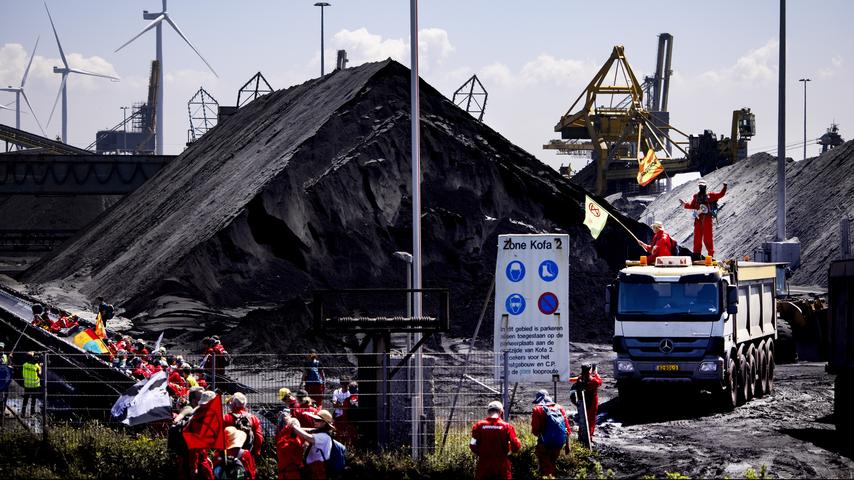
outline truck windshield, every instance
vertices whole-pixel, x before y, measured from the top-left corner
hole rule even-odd
[[[618,313],[629,315],[664,315],[675,314],[714,315],[719,313],[719,296],[717,283],[621,283],[619,287],[619,296]]]

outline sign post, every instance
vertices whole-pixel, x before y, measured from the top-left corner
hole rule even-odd
[[[500,235],[496,268],[496,282],[494,344],[494,352],[508,352],[508,382],[549,382],[558,374],[561,381],[568,381],[570,376],[568,327],[569,237],[565,234],[535,234],[531,235]],[[496,371],[496,379],[502,376],[502,371]]]

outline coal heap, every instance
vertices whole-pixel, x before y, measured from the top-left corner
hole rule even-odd
[[[310,314],[306,304],[314,288],[402,287],[405,267],[391,252],[411,249],[409,69],[391,60],[340,71],[259,98],[214,128],[150,180],[53,255],[24,273],[24,282],[72,287],[89,298],[101,294],[137,316],[137,326],[149,330],[198,328],[213,315],[242,317],[242,336],[257,349],[282,349],[292,335],[274,326],[305,325]],[[463,111],[422,80],[423,258],[425,287],[450,287],[452,324],[456,334],[471,334],[494,273],[498,233],[564,232],[571,234],[571,304],[574,340],[607,339],[612,335],[602,312],[602,289],[634,245],[619,228],[610,224],[595,243],[583,224],[582,202],[586,192]],[[648,228],[620,216],[639,235],[648,235]]]
[[[850,141],[819,156],[802,161],[788,161],[786,166],[787,184],[787,237],[797,237],[801,243],[801,264],[795,271],[790,281],[796,285],[811,285],[826,286],[828,265],[831,260],[839,258],[839,220],[846,215],[851,218],[854,214],[854,143]],[[765,153],[759,153],[735,164],[705,175],[710,191],[718,191],[725,180],[729,183],[728,193],[719,203],[721,207],[715,227],[716,258],[739,258],[744,255],[750,255],[766,241],[773,240],[776,232],[777,158]],[[650,205],[641,218],[653,217],[664,221],[665,227],[681,245],[691,248],[693,241],[693,222],[690,211],[681,208],[678,199],[688,200],[697,190],[696,181],[674,188],[673,193],[663,195]]]

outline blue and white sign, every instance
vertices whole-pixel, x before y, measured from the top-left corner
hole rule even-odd
[[[546,282],[551,282],[555,280],[558,276],[559,270],[557,265],[554,261],[550,260],[545,260],[540,263],[538,271],[541,279]]]
[[[521,261],[515,260],[508,263],[505,272],[507,279],[514,283],[523,280],[525,276],[525,266]]]
[[[500,235],[496,265],[494,348],[496,352],[508,351],[509,380],[516,382],[551,382],[553,374],[558,374],[562,381],[568,381],[570,375],[569,354],[569,274],[569,237],[565,234],[537,234],[533,235]],[[496,379],[503,374],[502,367],[495,370]]]
[[[505,301],[505,308],[508,313],[512,315],[518,315],[523,313],[526,307],[526,303],[524,297],[519,294],[515,293],[507,297]]]

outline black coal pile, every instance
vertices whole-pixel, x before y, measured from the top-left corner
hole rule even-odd
[[[404,287],[405,266],[391,253],[411,248],[409,70],[391,60],[340,71],[257,99],[217,126],[154,177],[63,248],[25,273],[24,282],[74,289],[90,298],[100,294],[122,306],[141,329],[183,331],[210,327],[216,318],[240,319],[231,338],[254,350],[286,348],[309,321],[308,301],[315,288]],[[493,276],[498,234],[564,232],[571,235],[571,304],[574,340],[607,339],[612,334],[602,312],[603,288],[634,246],[617,226],[609,225],[595,243],[582,223],[584,190],[565,181],[559,174],[461,110],[422,81],[423,254],[425,287],[449,287],[454,334],[470,336]],[[641,236],[649,229],[621,216]]]
[[[801,243],[801,264],[794,272],[790,282],[796,285],[811,285],[826,286],[828,263],[840,257],[839,220],[845,216],[854,217],[854,142],[850,141],[817,157],[795,162],[790,160],[786,164],[787,186],[787,237],[798,237]],[[744,255],[752,255],[764,242],[774,240],[776,230],[777,158],[764,153],[759,153],[735,164],[718,170],[705,176],[711,191],[718,191],[725,180],[729,183],[728,192],[722,200],[715,228],[716,258],[740,258]],[[648,207],[642,218],[653,217],[663,221],[666,228],[682,246],[690,247],[693,242],[693,221],[690,211],[681,208],[678,199],[688,200],[697,190],[696,181],[675,188],[671,194],[664,194]]]

